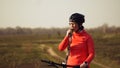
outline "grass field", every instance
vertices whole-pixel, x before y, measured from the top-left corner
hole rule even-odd
[[[48,68],[46,65],[46,64],[40,62],[41,59],[48,59],[57,62],[61,63],[59,62],[63,61],[59,59],[52,56],[47,52],[48,46],[52,48],[56,53],[62,57],[65,57],[65,53],[64,52],[60,52],[57,50],[57,46],[61,40],[62,39],[50,38],[50,39],[42,37],[38,35],[39,36],[33,35],[3,35],[1,36],[0,37],[0,68],[32,68],[40,68],[42,67],[40,66],[45,66],[41,68]],[[95,41],[95,45],[96,55],[94,61],[95,61],[106,66],[113,68],[120,68],[120,38],[120,34],[103,34],[93,34],[93,37]],[[100,66],[93,63],[91,64],[91,68],[104,68]],[[44,48],[41,48],[41,45],[45,45]],[[48,67],[50,68],[52,68],[52,67]]]

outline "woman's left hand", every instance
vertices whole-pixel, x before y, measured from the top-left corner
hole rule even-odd
[[[80,68],[87,68],[88,65],[84,62],[80,65]]]

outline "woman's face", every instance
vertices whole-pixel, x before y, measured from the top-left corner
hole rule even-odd
[[[78,24],[74,22],[69,22],[70,29],[74,29],[72,30],[77,31],[79,28]]]

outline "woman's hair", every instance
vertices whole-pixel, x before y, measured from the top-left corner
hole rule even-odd
[[[79,13],[75,13],[71,15],[69,19],[69,22],[74,22],[78,24],[80,29],[84,29],[85,28],[81,25],[85,22],[84,15]]]

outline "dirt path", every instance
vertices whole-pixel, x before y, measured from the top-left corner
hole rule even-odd
[[[48,49],[49,50],[47,50],[50,55],[61,59],[62,60],[64,60],[64,58],[56,54],[50,46]]]
[[[111,67],[106,66],[95,61],[92,61],[92,63],[97,65],[103,68],[109,68]]]

